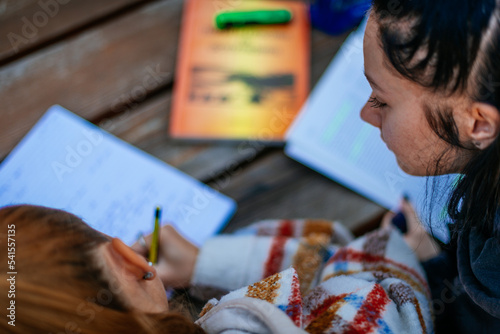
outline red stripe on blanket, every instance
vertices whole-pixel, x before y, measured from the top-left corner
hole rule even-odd
[[[292,237],[294,234],[294,227],[292,221],[288,220],[282,220],[278,228],[278,232],[277,235],[280,236]]]
[[[291,294],[288,300],[288,305],[293,307],[289,308],[287,313],[296,326],[301,327],[302,311],[302,300],[300,290],[300,286],[298,276],[294,275],[292,281]]]
[[[308,322],[309,321],[316,318],[322,314],[326,311],[333,305],[344,299],[348,294],[344,293],[345,294],[330,296],[326,298],[316,307],[312,310],[311,311],[307,318]]]
[[[329,259],[326,265],[327,266],[337,261],[347,261],[367,263],[373,263],[380,262],[387,263],[391,264],[412,274],[419,282],[423,286],[428,289],[427,283],[424,278],[420,275],[413,269],[405,265],[387,258],[383,256],[370,254],[355,250],[347,248],[341,248]]]
[[[264,270],[263,277],[267,277],[276,273],[280,271],[282,262],[284,257],[284,247],[288,239],[289,238],[279,236],[273,238],[268,258],[264,265]]]
[[[363,334],[372,332],[373,328],[378,327],[377,320],[382,317],[382,314],[385,309],[385,307],[390,301],[385,291],[379,284],[375,284],[374,288],[370,292],[358,311],[352,322],[350,328],[344,333]]]

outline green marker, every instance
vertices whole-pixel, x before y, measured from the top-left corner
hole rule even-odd
[[[281,24],[289,22],[292,18],[292,13],[286,9],[277,9],[275,10],[264,10],[242,11],[226,11],[218,13],[215,17],[215,24],[217,28],[222,29],[233,27],[241,27],[254,24]]]

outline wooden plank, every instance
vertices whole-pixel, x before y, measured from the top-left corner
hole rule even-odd
[[[47,42],[59,36],[67,34],[89,24],[112,14],[131,5],[143,2],[145,0],[109,0],[105,1],[95,0],[20,0],[16,1],[1,1],[0,6],[0,18],[1,22],[0,29],[0,62]]]
[[[170,109],[171,93],[167,92],[154,97],[143,103],[133,110],[129,110],[120,115],[103,121],[97,124],[117,136],[194,177],[202,181],[211,179],[244,163],[251,162],[265,146],[254,142],[231,143],[215,145],[199,143],[192,143],[180,142],[168,136],[168,113]]]
[[[212,182],[211,186],[236,200],[238,204],[238,209],[234,217],[223,232],[230,232],[238,228],[261,219],[280,218],[321,218],[340,221],[351,230],[359,229],[365,222],[382,213],[384,209],[350,190],[345,188],[314,171],[285,156],[282,151],[277,150],[259,159],[258,163],[251,164],[248,168],[235,170],[219,180]]]
[[[79,35],[51,46],[7,65],[0,69],[0,99],[3,103],[0,119],[0,158],[4,157],[38,120],[48,107],[54,104],[60,104],[87,119],[96,120],[108,113],[117,112],[141,102],[149,94],[171,83],[175,63],[177,44],[182,8],[182,0],[166,0],[148,5],[133,13],[116,19],[104,25],[92,28]]]

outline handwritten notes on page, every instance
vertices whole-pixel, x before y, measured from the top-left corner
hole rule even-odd
[[[364,25],[357,30],[350,35],[329,66],[316,86],[287,134],[287,145],[285,150],[288,155],[386,208],[396,210],[403,194],[408,194],[424,222],[432,215],[432,226],[428,226],[436,236],[443,241],[448,241],[446,205],[446,198],[455,179],[454,175],[435,178],[414,177],[405,173],[399,168],[394,155],[386,146],[380,136],[380,130],[362,121],[359,112],[370,97],[371,89],[363,73],[363,45]],[[429,200],[434,201],[431,207]]]
[[[112,236],[120,237],[124,242],[131,244],[136,240],[138,233],[150,233],[153,228],[155,206],[163,206],[162,222],[172,224],[186,237],[196,245],[200,245],[219,230],[234,213],[236,206],[234,201],[178,170],[115,137],[59,106],[52,106],[0,166],[0,206],[23,203],[41,205],[66,210],[80,217],[92,227]]]

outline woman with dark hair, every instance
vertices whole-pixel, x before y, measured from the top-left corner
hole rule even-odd
[[[440,255],[424,263],[432,293],[437,333],[500,333],[500,224],[499,220],[500,190],[500,112],[500,2],[496,0],[433,1],[429,0],[411,1],[375,0],[365,34],[364,49],[366,75],[373,89],[372,97],[361,112],[361,118],[380,129],[383,140],[394,153],[401,168],[411,175],[439,175],[460,172],[461,177],[453,190],[448,207],[448,213],[455,223],[451,226],[452,242]],[[434,192],[429,196],[440,196]]]

